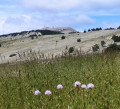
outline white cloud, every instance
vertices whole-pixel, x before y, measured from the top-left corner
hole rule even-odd
[[[41,20],[44,22],[45,26],[58,26],[56,27],[61,26],[67,26],[82,25],[86,25],[95,23],[95,20],[91,18],[86,15],[73,15],[75,16],[71,15],[68,15],[64,16],[66,15],[60,16],[62,15],[59,16],[58,14],[50,15],[50,17],[48,13],[48,16],[43,15],[43,18]]]
[[[25,6],[28,8],[36,9],[49,10],[54,10],[54,11],[59,10],[63,10],[78,9],[86,10],[90,9],[94,9],[107,8],[107,9],[110,8],[108,9],[115,8],[120,8],[120,0],[22,0],[22,2],[24,5]]]
[[[21,16],[7,17],[4,21],[3,19],[0,23],[0,34],[4,34],[13,32],[17,32],[27,30],[34,28],[36,27],[34,26],[39,26],[35,23],[37,22],[33,20],[35,19],[33,19],[29,16],[25,15],[19,15]],[[32,24],[33,22],[33,26]]]
[[[29,8],[38,9],[52,10],[56,9],[54,10],[59,10],[70,9],[75,7],[79,5],[80,1],[78,0],[59,0],[61,1],[57,0],[22,0],[24,5]]]
[[[96,21],[91,18],[85,15],[80,15],[76,17],[75,16],[76,21],[82,25],[83,23],[83,25],[87,24],[91,24],[96,23],[94,22]]]
[[[56,14],[54,15],[45,14],[40,16],[34,16],[36,17],[32,16],[24,15],[20,15],[8,17],[4,20],[3,19],[0,23],[0,34],[3,34],[8,33],[21,31],[35,29],[39,29],[45,26],[51,26],[49,27],[53,26],[58,27],[63,26],[67,27],[66,26],[74,27],[76,25],[87,25],[95,23],[95,21],[91,18],[85,15],[68,16],[60,16]]]

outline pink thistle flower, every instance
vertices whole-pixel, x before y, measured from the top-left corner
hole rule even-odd
[[[80,87],[81,83],[78,81],[77,80],[74,84],[75,87],[78,88]]]
[[[81,87],[83,89],[87,89],[87,87],[84,83]]]
[[[53,93],[49,90],[47,90],[46,92],[45,90],[45,95],[49,95],[48,96],[52,94]]]
[[[41,92],[38,90],[37,89],[34,93],[34,95],[39,95]]]
[[[89,89],[90,89],[94,88],[94,84],[90,83],[87,85],[88,90]]]
[[[57,84],[57,89],[60,90],[64,87],[60,84],[58,86]]]

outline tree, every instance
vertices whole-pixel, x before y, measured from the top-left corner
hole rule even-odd
[[[115,44],[111,44],[111,46],[110,44],[108,48],[107,46],[107,50],[106,48],[105,52],[112,51],[120,51],[120,45]]]
[[[92,30],[88,29],[88,33],[89,32]]]
[[[34,38],[33,34],[31,37],[32,41]]]
[[[95,31],[94,27],[93,29],[90,30]]]
[[[65,36],[62,36],[61,39],[65,39]]]
[[[77,42],[81,42],[81,39],[77,39]]]
[[[101,46],[104,47],[105,43],[106,45],[105,41],[101,41]]]
[[[99,50],[99,48],[98,44],[95,44],[92,48],[93,52],[95,52]]]
[[[73,53],[74,49],[74,47],[70,47],[68,52],[71,53]]]
[[[119,27],[116,29],[120,29],[120,25]]]
[[[84,30],[84,33],[86,33],[86,30]]]
[[[120,36],[113,35],[112,38],[114,41],[115,42],[120,42]]]

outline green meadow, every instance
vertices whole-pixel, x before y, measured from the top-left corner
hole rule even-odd
[[[58,58],[44,62],[44,64],[39,60],[35,60],[31,61],[15,63],[11,64],[1,64],[0,67],[0,109],[120,109],[120,55],[119,51],[114,53],[90,54],[90,55],[71,56]],[[83,90],[81,87],[77,88],[74,87],[74,83],[79,80],[81,84],[86,84],[93,83],[95,87],[92,89],[87,89]],[[58,83],[63,85],[63,89],[58,91],[57,87]],[[46,90],[51,90],[52,94],[48,96],[44,94]],[[38,90],[41,92],[38,96],[34,95],[34,90]]]

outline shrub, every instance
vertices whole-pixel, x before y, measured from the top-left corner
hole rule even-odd
[[[120,29],[120,25],[119,27],[116,29]]]
[[[34,36],[31,36],[32,41],[34,38]]]
[[[71,53],[73,53],[74,49],[74,47],[70,47],[68,52]]]
[[[95,52],[99,50],[99,48],[98,44],[95,44],[92,48],[93,52]]]
[[[77,39],[77,42],[81,42],[81,39]]]
[[[115,42],[120,42],[120,36],[113,35],[112,38],[114,41]]]
[[[92,30],[88,29],[88,33],[89,32]]]
[[[104,30],[114,30],[116,28],[109,27],[111,28],[107,28]]]
[[[17,55],[16,54],[12,54],[8,57],[12,57]]]
[[[104,47],[105,43],[106,45],[105,41],[101,41],[101,46]]]
[[[93,31],[98,31],[103,29],[101,27],[99,28],[88,29],[88,32]]]
[[[61,39],[65,39],[65,36],[62,36]]]
[[[86,30],[84,30],[84,33],[86,33]]]
[[[33,40],[34,39],[34,35],[30,35],[29,37]]]
[[[92,28],[94,29],[91,29],[91,31],[95,31],[97,29]]]
[[[110,46],[109,44],[109,48],[108,46],[105,51],[108,51],[106,52],[111,51],[120,51],[120,45],[115,44],[111,44]]]

